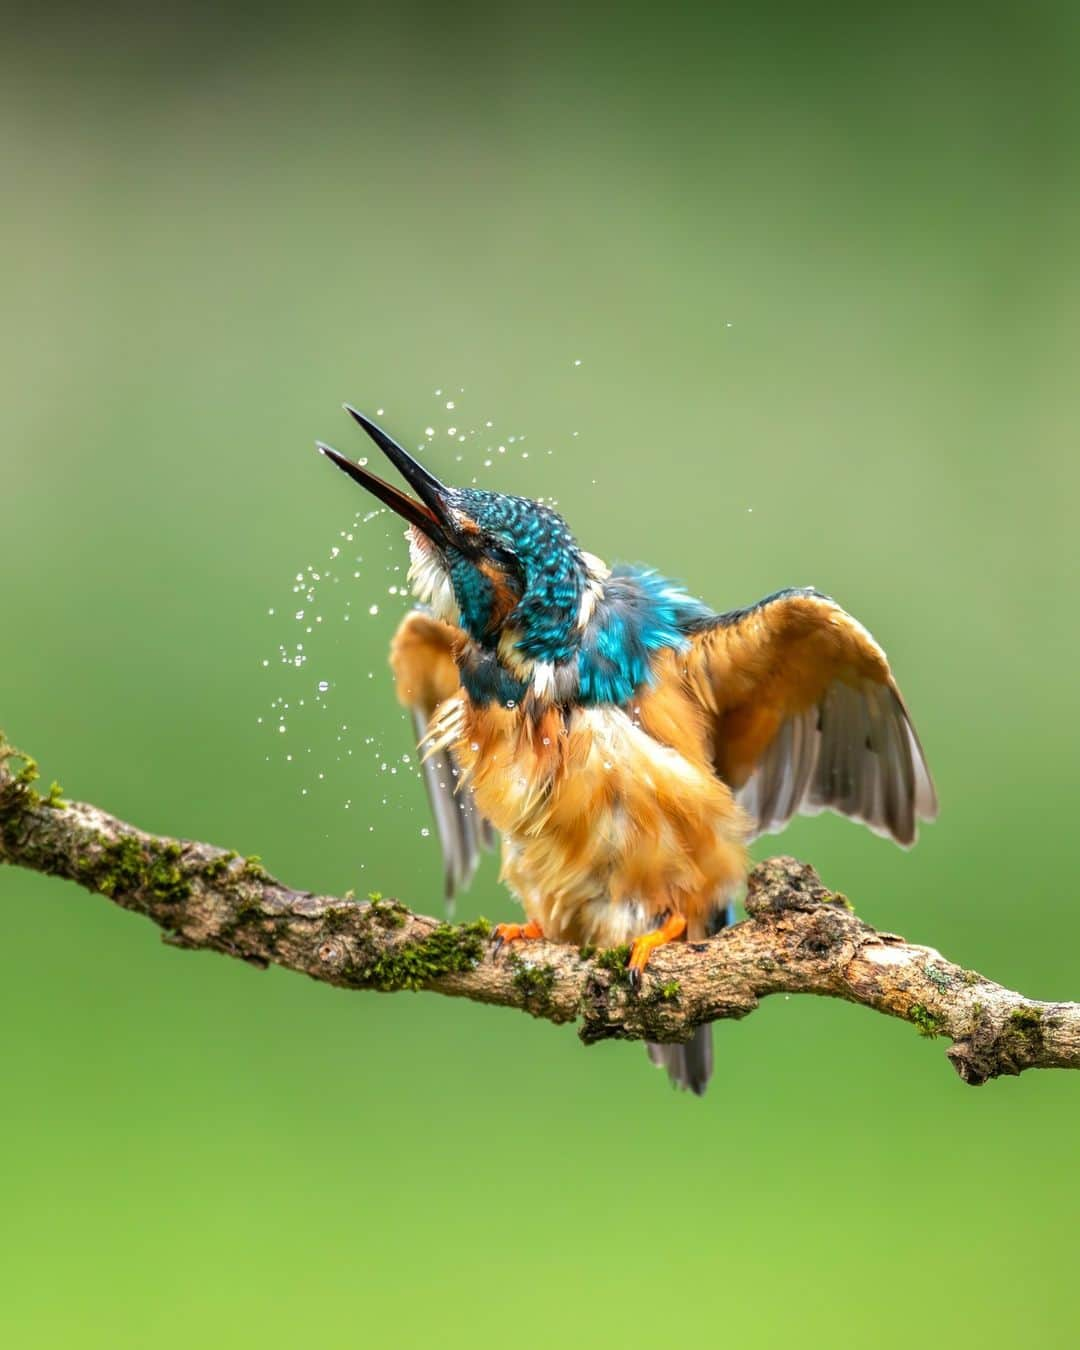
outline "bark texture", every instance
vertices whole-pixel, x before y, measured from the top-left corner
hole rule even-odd
[[[974,1085],[1031,1068],[1080,1068],[1080,1004],[1028,999],[901,937],[877,931],[856,917],[846,899],[827,890],[811,867],[790,857],[769,858],[751,871],[746,906],[750,918],[704,943],[670,945],[653,954],[640,992],[631,989],[625,970],[627,948],[595,951],[535,940],[495,953],[486,921],[454,925],[414,913],[397,900],[338,898],[292,889],[273,878],[258,861],[203,843],[151,835],[89,804],[64,801],[55,785],[47,795],[36,790],[36,764],[0,739],[0,861],[71,880],[153,920],[173,946],[217,951],[261,967],[275,964],[341,987],[389,992],[420,989],[518,1009],[556,1023],[576,1022],[586,1044],[612,1038],[683,1042],[700,1023],[745,1016],[770,994],[813,994],[843,999],[910,1022],[925,1036],[949,1038],[948,1056],[963,1081]]]

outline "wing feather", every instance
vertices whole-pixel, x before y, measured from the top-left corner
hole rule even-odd
[[[810,590],[780,592],[747,609],[720,616],[696,630],[688,660],[688,674],[697,687],[714,730],[714,759],[719,775],[734,789],[736,798],[756,823],[756,834],[777,832],[797,813],[812,814],[828,809],[850,817],[905,846],[915,841],[918,822],[936,818],[937,800],[923,751],[883,652],[867,631],[830,598]]]
[[[410,711],[417,745],[427,738],[432,718],[441,705],[460,691],[460,682],[453,652],[464,636],[457,629],[421,609],[415,609],[405,616],[392,641],[391,664],[395,677],[398,700]],[[471,790],[462,782],[449,750],[439,748],[422,755],[422,773],[443,858],[445,896],[450,910],[455,895],[469,886],[478,864],[481,851],[493,847],[496,833],[478,811]]]

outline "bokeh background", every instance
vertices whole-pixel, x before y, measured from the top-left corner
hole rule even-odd
[[[338,404],[346,398],[374,411],[446,475],[558,499],[582,541],[600,555],[652,561],[722,608],[790,584],[817,584],[860,616],[890,651],[937,775],[943,814],[909,855],[833,817],[795,823],[784,840],[876,922],[1047,999],[1080,993],[1075,874],[1078,460],[1080,24],[1072,5],[541,7],[402,4],[392,7],[25,7],[8,15],[0,61],[4,305],[0,333],[0,497],[3,527],[0,722],[68,791],[152,828],[257,853],[285,880],[325,891],[380,889],[430,911],[439,905],[439,861],[384,664],[404,558],[398,530],[311,452],[316,435],[365,454]],[[718,1075],[704,1102],[672,1094],[635,1045],[582,1048],[569,1030],[429,996],[348,995],[295,977],[165,948],[150,925],[68,885],[8,870],[0,876],[3,1064],[0,1336],[7,1346],[793,1344],[1075,1345],[1080,1080],[1049,1073],[968,1090],[913,1028],[835,1003],[775,999],[743,1024],[717,1026]],[[513,917],[489,859],[460,913]]]

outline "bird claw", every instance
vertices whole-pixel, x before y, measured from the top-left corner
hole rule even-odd
[[[660,927],[637,937],[633,942],[627,964],[627,975],[628,985],[632,993],[636,994],[640,992],[643,972],[655,950],[682,936],[686,928],[686,919],[679,914],[669,916]]]
[[[490,940],[493,957],[497,957],[505,944],[516,941],[535,939],[543,937],[543,933],[539,925],[531,920],[524,924],[512,923],[500,923],[495,926]]]

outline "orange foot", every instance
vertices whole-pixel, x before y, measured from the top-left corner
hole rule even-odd
[[[493,931],[491,939],[494,954],[497,954],[505,943],[521,940],[538,939],[544,936],[541,926],[532,919],[524,924],[512,923],[501,923],[496,925]]]
[[[685,931],[687,924],[683,916],[673,913],[661,927],[635,939],[628,962],[628,975],[631,987],[634,991],[640,988],[643,971],[655,949],[679,938]]]

